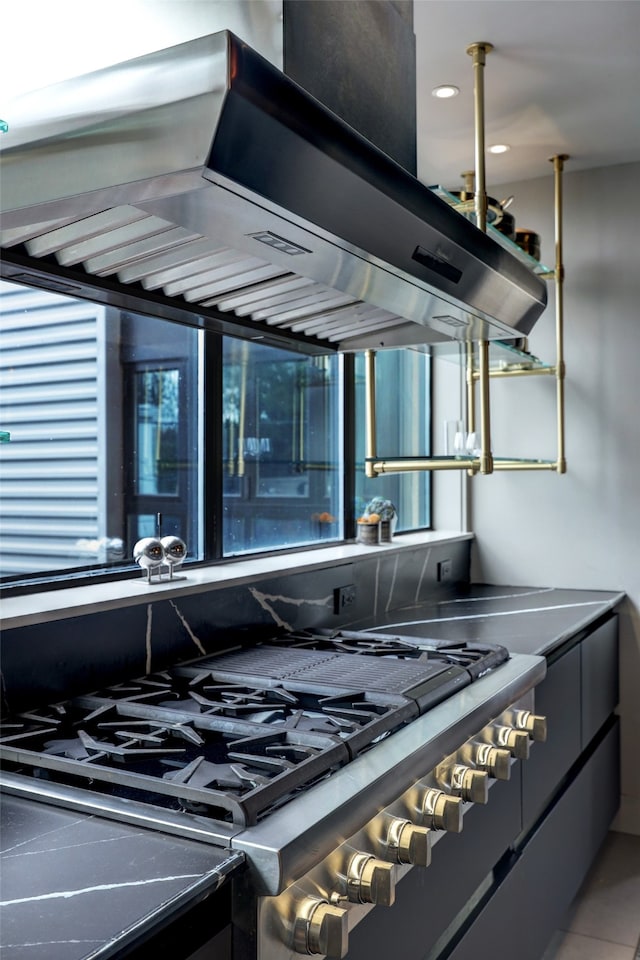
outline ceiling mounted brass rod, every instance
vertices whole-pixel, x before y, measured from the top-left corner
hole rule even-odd
[[[565,376],[564,347],[564,306],[563,297],[564,275],[563,250],[563,206],[562,177],[565,161],[569,159],[568,154],[559,154],[550,158],[554,168],[555,251],[556,309],[556,372],[557,414],[557,473],[566,473],[565,444]]]
[[[466,52],[472,57],[474,73],[474,85],[475,171],[475,202],[476,224],[482,231],[486,233],[486,220],[487,210],[485,160],[485,107],[484,84],[484,69],[486,61],[486,54],[493,50],[493,44],[486,42],[476,42],[469,45]]]
[[[493,44],[486,42],[476,42],[469,45],[466,52],[472,57],[474,74],[474,101],[475,185],[475,202],[476,224],[480,230],[486,233],[487,227],[486,173],[485,166],[485,114],[484,71],[487,53],[493,51]],[[480,455],[480,473],[489,475],[492,470],[490,415],[489,366],[489,346],[487,340],[479,342],[480,421],[481,450]]]

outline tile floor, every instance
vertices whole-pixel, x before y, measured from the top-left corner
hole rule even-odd
[[[542,960],[640,960],[640,836],[610,831],[582,887],[567,914],[560,930],[556,932]]]

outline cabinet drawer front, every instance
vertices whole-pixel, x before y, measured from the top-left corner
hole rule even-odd
[[[619,697],[618,647],[618,619],[615,615],[587,637],[581,645],[582,695],[582,749],[588,745],[617,705]]]
[[[543,808],[545,802],[579,756],[581,749],[580,648],[576,646],[549,667],[545,678],[535,689],[535,712],[547,716],[548,736],[545,743],[534,744],[529,760],[521,765],[523,782],[523,825],[525,829],[531,825]]]

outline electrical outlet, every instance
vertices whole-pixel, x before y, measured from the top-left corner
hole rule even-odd
[[[450,559],[439,561],[437,567],[437,578],[439,582],[442,582],[450,580],[452,576],[452,563]]]
[[[339,614],[355,604],[356,594],[356,588],[355,584],[350,584],[345,586],[334,588],[334,613]]]

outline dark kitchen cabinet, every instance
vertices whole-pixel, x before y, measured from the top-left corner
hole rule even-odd
[[[434,846],[431,865],[427,870],[412,870],[401,880],[395,905],[383,911],[374,910],[350,933],[348,960],[368,960],[372,957],[392,956],[397,960],[495,960],[496,956],[538,960],[580,886],[610,826],[619,804],[619,722],[614,713],[618,698],[618,621],[614,615],[568,640],[550,656],[546,677],[536,688],[536,712],[547,717],[548,741],[534,744],[528,761],[513,763],[510,781],[493,783],[487,807],[472,806],[465,814],[464,829],[460,835],[444,834]]]
[[[618,651],[618,623],[617,616],[613,616],[587,636],[580,645],[581,659],[581,743],[582,749],[586,748],[618,704],[619,696]]]
[[[496,863],[487,891],[480,897],[474,915],[461,924],[444,954],[448,960],[495,960],[497,945],[501,956],[511,956],[523,960],[538,960],[574,898],[607,833],[620,801],[619,721],[614,712],[618,701],[618,619],[614,614],[601,623],[568,640],[564,647],[552,654],[545,679],[536,689],[536,712],[544,714],[549,722],[547,743],[534,745],[529,761],[520,765],[522,780],[522,833],[500,864]]]
[[[434,847],[431,866],[426,870],[412,870],[401,882],[396,903],[389,911],[374,911],[351,933],[348,960],[367,960],[374,956],[392,956],[399,960],[495,960],[496,956],[538,960],[579,888],[608,831],[620,801],[619,722],[614,713],[618,698],[618,623],[615,615],[571,638],[549,657],[547,676],[536,689],[536,712],[547,716],[548,740],[533,745],[528,761],[514,763],[510,782],[493,784],[487,807],[473,807],[465,814],[465,827],[461,835],[444,835]]]
[[[618,616],[612,616],[585,636],[549,664],[546,677],[536,690],[536,710],[547,717],[549,736],[542,749],[534,750],[529,761],[522,765],[523,795],[523,829],[529,829],[578,759],[591,743],[613,712],[618,702]]]

